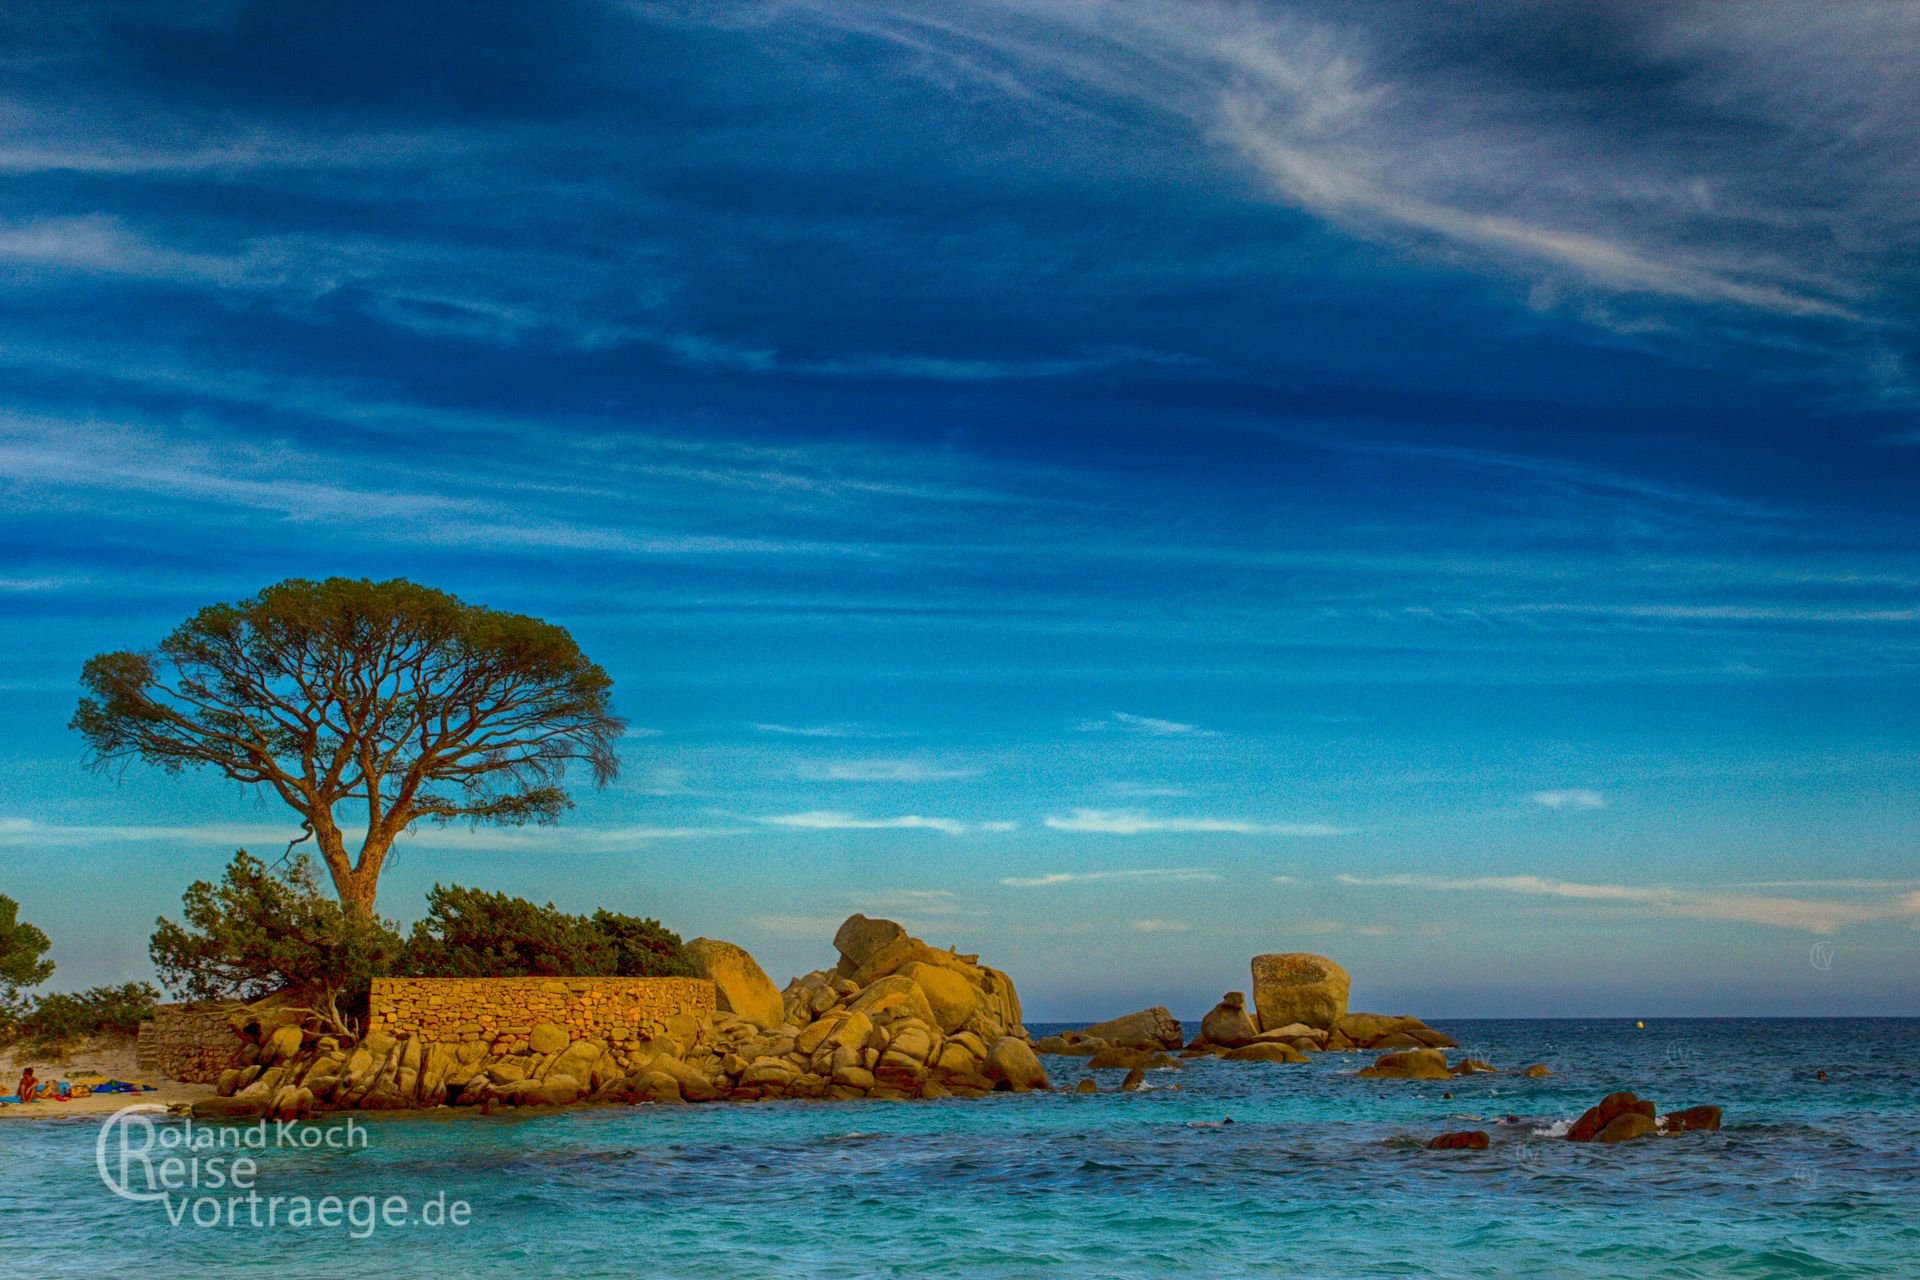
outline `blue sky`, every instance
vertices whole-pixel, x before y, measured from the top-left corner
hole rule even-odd
[[[1079,1018],[1157,1002],[1197,1015],[1263,950],[1324,950],[1353,970],[1357,1006],[1427,1014],[1912,1013],[1920,1006],[1920,398],[1919,23],[1906,5],[1221,4],[1180,1],[415,4],[320,7],[213,1],[13,7],[0,18],[0,887],[55,938],[61,987],[143,975],[150,922],[240,844],[271,850],[294,830],[281,810],[209,779],[89,775],[67,724],[87,655],[153,643],[191,610],[289,576],[402,576],[563,623],[610,672],[631,723],[623,777],[552,830],[419,833],[383,879],[381,909],[407,920],[439,879],[642,913],[750,946],[779,980],[827,962],[833,924],[866,909],[1012,970],[1035,1018]]]

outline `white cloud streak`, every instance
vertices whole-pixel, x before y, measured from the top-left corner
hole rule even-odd
[[[1536,791],[1529,794],[1528,799],[1535,805],[1556,810],[1598,810],[1606,807],[1607,801],[1604,795],[1597,790],[1573,788]]]
[[[924,761],[908,759],[869,759],[802,763],[796,769],[796,774],[803,779],[822,781],[876,782],[889,783],[919,783],[962,780],[977,777],[984,771],[977,768],[934,765]]]
[[[1339,883],[1361,887],[1402,888],[1420,891],[1496,893],[1564,899],[1590,903],[1648,907],[1660,913],[1684,918],[1735,921],[1827,934],[1845,926],[1889,920],[1912,919],[1920,912],[1920,893],[1874,903],[1846,902],[1828,899],[1759,895],[1727,889],[1571,882],[1530,875],[1458,878],[1412,875],[1366,877],[1343,874],[1336,877]]]
[[[1177,882],[1217,882],[1223,879],[1219,873],[1203,868],[1149,868],[1145,869],[1117,869],[1082,872],[1056,872],[1033,876],[1017,876],[1003,877],[1000,882],[1004,886],[1019,888],[1044,888],[1064,885],[1115,881],[1164,883]]]
[[[1264,822],[1212,817],[1160,817],[1141,810],[1107,810],[1076,808],[1067,816],[1049,816],[1044,820],[1047,827],[1064,832],[1129,836],[1154,833],[1181,834],[1213,833],[1276,836],[1288,838],[1325,838],[1348,834],[1348,829],[1321,823]]]
[[[985,830],[1000,829],[992,824],[973,824],[949,818],[908,815],[888,817],[864,817],[841,812],[818,810],[753,819],[763,825],[802,830],[827,831],[928,830],[956,836],[977,829]]]

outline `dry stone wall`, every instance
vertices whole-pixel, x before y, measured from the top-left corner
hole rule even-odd
[[[606,977],[572,978],[529,977],[480,979],[378,978],[372,982],[368,1032],[446,1044],[484,1043],[492,1057],[534,1051],[531,1040],[535,1028],[548,1023],[565,1030],[569,1040],[600,1039],[615,1047],[652,1038],[665,1029],[668,1020],[687,1013],[704,1020],[716,1010],[715,986],[706,979]]]
[[[141,1072],[193,1083],[215,1083],[225,1070],[241,1066],[246,1047],[227,1019],[237,1006],[214,1004],[164,1004],[157,1007],[153,1018],[139,1024],[137,1039],[137,1061]]]

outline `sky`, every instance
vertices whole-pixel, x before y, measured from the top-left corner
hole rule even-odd
[[[1033,1020],[1082,1020],[1158,1003],[1196,1017],[1267,951],[1316,950],[1352,971],[1355,1008],[1442,1016],[1920,1013],[1920,11],[1905,3],[1244,3],[1077,0],[284,4],[71,2],[0,9],[0,888],[53,937],[58,989],[149,976],[147,934],[239,846],[275,855],[297,828],[285,807],[210,777],[90,773],[69,723],[88,655],[151,646],[196,609],[295,576],[403,577],[564,625],[614,678],[624,770],[552,829],[424,829],[403,842],[380,887],[382,913],[410,922],[437,881],[640,914],[750,947],[777,981],[828,963],[838,920],[865,910],[1011,971]]]

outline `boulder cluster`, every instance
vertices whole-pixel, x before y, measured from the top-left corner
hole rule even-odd
[[[1363,1049],[1431,1049],[1457,1047],[1455,1041],[1413,1016],[1348,1012],[1348,972],[1327,957],[1306,953],[1274,953],[1254,957],[1251,963],[1254,998],[1251,1010],[1244,992],[1229,992],[1203,1017],[1199,1034],[1190,1040],[1166,1008],[1158,1006],[1038,1041],[1039,1052],[1092,1057],[1091,1066],[1162,1068],[1180,1066],[1172,1051],[1184,1058],[1215,1056],[1234,1061],[1304,1062],[1309,1053]]]
[[[1699,1130],[1716,1130],[1720,1129],[1722,1109],[1712,1105],[1698,1106],[1660,1116],[1654,1103],[1640,1098],[1631,1091],[1611,1093],[1576,1120],[1565,1136],[1568,1141],[1610,1143],[1633,1140],[1659,1133],[1675,1133]]]
[[[933,1098],[1046,1088],[1049,1078],[1028,1043],[1017,992],[1006,974],[979,964],[978,957],[930,947],[893,922],[854,915],[836,933],[837,966],[796,978],[781,992],[742,948],[716,940],[696,938],[686,949],[698,973],[716,984],[715,1015],[678,1014],[615,1046],[600,1038],[576,1038],[554,1022],[535,1025],[524,1046],[502,1054],[483,1036],[452,1044],[374,1032],[355,1045],[319,1031],[305,1010],[256,1007],[236,1017],[235,1028],[245,1042],[243,1065],[222,1075],[215,1098],[196,1103],[195,1114],[292,1117],[318,1110],[434,1107],[445,1104],[482,1107],[811,1098]]]

